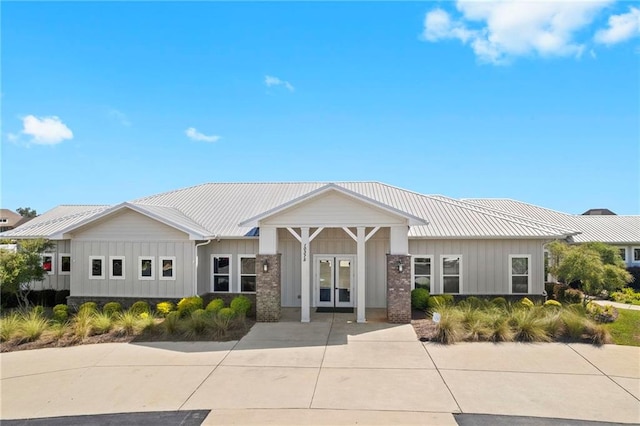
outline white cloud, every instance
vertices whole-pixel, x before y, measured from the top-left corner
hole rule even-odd
[[[585,49],[585,44],[575,40],[576,34],[592,23],[597,14],[613,0],[575,1],[562,0],[552,1],[529,1],[525,2],[504,0],[494,1],[481,1],[459,0],[456,4],[456,8],[460,15],[459,19],[452,18],[449,13],[441,9],[432,10],[425,15],[423,37],[428,41],[435,42],[445,39],[456,39],[470,46],[480,61],[497,64],[506,63],[518,56],[538,55],[543,57],[554,56],[571,56],[580,57]]]
[[[186,128],[185,134],[191,139],[197,141],[211,142],[215,142],[219,140],[220,136],[215,135],[211,135],[209,136],[199,132],[195,129],[195,128],[191,127],[187,129]]]
[[[628,13],[610,16],[608,20],[608,28],[598,31],[595,35],[594,39],[597,43],[609,45],[616,44],[630,39],[636,36],[640,35],[640,9],[631,6]]]
[[[130,127],[131,123],[127,116],[122,112],[116,109],[110,109],[108,112],[109,117],[110,117],[120,122],[120,124],[121,124],[126,127]]]
[[[22,133],[32,137],[31,143],[43,145],[55,145],[65,140],[74,138],[71,130],[56,116],[43,117],[39,118],[31,115],[22,118],[23,122],[23,128]],[[16,140],[16,135],[9,135],[10,139]]]
[[[265,78],[265,84],[267,87],[276,86],[282,86],[286,87],[289,91],[293,92],[295,90],[293,86],[287,81],[282,80],[277,77],[266,75]]]

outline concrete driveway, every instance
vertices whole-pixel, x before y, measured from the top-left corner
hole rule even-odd
[[[450,346],[419,342],[410,324],[398,326],[372,320],[366,324],[354,324],[350,315],[325,314],[313,317],[311,323],[288,322],[256,324],[242,340],[231,342],[173,342],[91,345],[0,354],[1,378],[1,420],[92,414],[155,411],[212,410],[204,424],[457,424],[452,413],[480,413],[635,423],[640,422],[640,348],[608,345],[600,348],[581,344],[503,344],[475,343]]]

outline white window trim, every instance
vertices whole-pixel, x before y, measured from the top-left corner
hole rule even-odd
[[[211,257],[211,263],[210,261],[211,268],[210,281],[211,279],[210,286],[211,292],[215,292],[214,285],[214,277],[217,275],[223,276],[227,275],[229,278],[229,289],[228,293],[234,293],[233,282],[232,280],[233,268],[232,266],[233,264],[232,260],[233,258],[231,254],[212,254]],[[225,257],[229,258],[229,274],[215,274],[214,261],[215,258],[220,258]],[[220,291],[220,293],[225,293],[227,292]]]
[[[137,266],[138,272],[138,280],[150,281],[155,280],[155,268],[153,264],[155,263],[155,256],[138,256],[138,262]],[[142,276],[142,266],[141,264],[143,260],[151,260],[152,263],[151,268],[151,276],[147,277],[146,276]]]
[[[239,293],[253,294],[257,293],[254,291],[252,292],[242,291],[242,276],[255,276],[256,278],[256,286],[257,284],[257,275],[255,270],[253,274],[243,274],[242,271],[242,263],[241,263],[243,258],[256,258],[256,254],[242,254],[238,255],[238,288]]]
[[[58,275],[70,275],[72,271],[62,271],[62,263],[63,265],[62,258],[65,257],[69,257],[70,261],[70,265],[71,263],[71,254],[69,253],[59,253],[58,256]]]
[[[104,280],[105,278],[105,256],[89,256],[89,279],[94,280]],[[93,276],[92,273],[93,269],[92,266],[93,260],[101,260],[101,275],[99,276]]]
[[[176,256],[158,256],[158,279],[165,281],[176,281]],[[172,277],[163,277],[163,260],[172,260]]]
[[[51,270],[46,272],[46,276],[47,275],[51,276],[56,274],[56,258],[55,253],[41,253],[40,256],[42,266],[44,263],[44,257],[50,257],[51,259]]]
[[[532,265],[531,260],[532,256],[529,254],[510,254],[508,257],[508,278],[509,294],[530,294],[532,286],[532,275],[531,277]],[[528,262],[527,285],[527,293],[513,293],[513,287],[512,276],[525,276],[523,275],[513,275],[512,270],[512,258],[527,258]]]
[[[126,261],[125,256],[110,256],[109,259],[109,279],[114,280],[125,280],[126,272]],[[113,260],[122,260],[122,276],[114,276],[113,273]]]
[[[423,259],[424,258],[430,259],[431,267],[431,273],[429,277],[430,279],[430,294],[436,294],[435,289],[433,276],[434,274],[434,270],[435,266],[434,262],[433,255],[411,255],[411,290],[415,289],[415,276],[416,278],[415,269],[415,258],[419,258]],[[426,276],[424,275],[417,275],[420,276]]]
[[[622,247],[618,246],[619,251],[623,251],[624,253],[623,261],[627,262],[628,260],[628,252],[627,247]]]
[[[440,268],[440,282],[441,292],[438,294],[463,294],[463,254],[444,254],[440,256],[439,270]],[[444,290],[444,276],[445,278],[443,260],[447,257],[459,257],[459,275],[458,273],[459,280],[459,289],[458,293],[445,293]],[[454,275],[445,275],[448,276],[456,276]]]
[[[630,262],[635,263],[640,263],[640,259],[636,260],[635,257],[635,252],[636,250],[640,250],[640,247],[636,246],[633,246],[631,252],[631,256],[629,260]]]

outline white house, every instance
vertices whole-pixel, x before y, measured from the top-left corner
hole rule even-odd
[[[602,232],[624,236],[613,242],[623,247],[640,264],[640,216],[573,216],[510,200],[458,200],[442,196],[425,195],[377,182],[339,182],[335,183],[210,183],[142,198],[112,206],[59,206],[15,229],[0,234],[1,238],[47,238],[56,242],[56,251],[44,255],[51,268],[41,288],[69,289],[72,299],[110,300],[127,298],[165,300],[200,294],[228,295],[242,293],[255,297],[258,321],[278,321],[281,307],[301,307],[301,322],[309,321],[312,308],[354,307],[358,322],[366,322],[366,307],[386,308],[390,322],[409,322],[411,315],[410,290],[419,285],[429,289],[432,294],[489,295],[520,295],[541,296],[544,292],[544,244],[557,238],[572,241],[600,237]],[[619,222],[597,223],[597,219],[615,219]]]

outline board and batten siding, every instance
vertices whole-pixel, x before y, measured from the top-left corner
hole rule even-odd
[[[189,240],[187,234],[131,210],[126,210],[74,231],[71,245],[72,263],[71,296],[123,297],[176,298],[191,296],[195,294],[195,242]],[[159,280],[159,256],[175,256],[174,270],[175,280]],[[139,256],[150,256],[154,258],[154,280],[139,280]],[[110,279],[110,256],[125,256],[124,279]],[[90,256],[104,256],[104,279],[90,279]]]
[[[53,274],[47,274],[42,281],[30,283],[32,290],[43,290],[47,289],[60,290],[69,290],[71,278],[70,274],[60,274],[60,253],[71,254],[71,245],[70,240],[58,240],[53,242],[55,246],[45,254],[53,255],[54,263]]]
[[[212,264],[212,255],[231,255],[231,293],[238,293],[240,289],[239,258],[240,255],[257,255],[259,242],[257,237],[248,238],[224,240],[218,241],[214,240],[198,249],[198,294],[202,294],[212,292],[213,275]]]
[[[502,295],[511,293],[509,278],[509,255],[531,255],[529,294],[542,294],[544,290],[544,267],[543,248],[545,241],[532,239],[512,240],[451,240],[409,239],[409,250],[412,256],[429,255],[433,256],[432,279],[432,294],[442,293],[442,284],[440,279],[442,255],[462,255],[462,294],[469,295]]]
[[[386,254],[389,250],[389,228],[381,228],[366,244],[366,291],[365,298],[367,307],[386,307]],[[285,229],[278,229],[278,250],[282,256],[281,294],[283,307],[301,307],[301,262],[300,243]],[[310,244],[310,282],[313,287],[314,267],[314,255],[336,255],[345,254],[356,255],[356,242],[340,228],[325,228]],[[314,306],[314,299],[315,295],[312,286],[310,306]],[[354,282],[354,293],[356,288]]]

